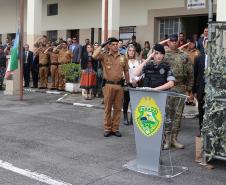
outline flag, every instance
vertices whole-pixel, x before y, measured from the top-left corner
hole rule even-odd
[[[10,58],[8,62],[7,70],[6,71],[5,78],[8,79],[13,71],[17,69],[18,67],[19,50],[19,32],[17,32],[16,35],[16,37],[13,43],[13,47],[11,49],[10,54]]]

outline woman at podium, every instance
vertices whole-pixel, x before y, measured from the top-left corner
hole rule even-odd
[[[165,55],[165,51],[164,47],[160,44],[157,44],[153,46],[153,51],[147,60],[146,60],[133,70],[133,75],[138,76],[144,75],[143,80],[143,87],[149,87],[155,90],[167,90],[174,86],[175,77],[174,76],[169,63],[168,63],[163,60]]]
[[[133,75],[134,75],[138,76],[143,75],[143,86],[146,87],[152,88],[154,90],[159,90],[163,91],[168,90],[174,86],[175,78],[171,68],[170,64],[164,60],[165,52],[164,48],[161,44],[157,44],[153,46],[153,51],[150,55],[147,60],[146,60],[136,68],[133,71]],[[170,135],[165,133],[165,137],[163,149],[168,149],[170,145]]]

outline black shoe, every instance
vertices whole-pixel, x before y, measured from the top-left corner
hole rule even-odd
[[[127,118],[124,118],[123,121],[124,126],[125,125],[129,125],[129,122]]]
[[[132,113],[130,119],[130,124],[133,125],[133,122]]]
[[[112,132],[112,136],[113,135],[117,137],[122,137],[122,134],[118,131],[114,132]]]
[[[109,131],[105,131],[104,133],[104,137],[110,137],[111,136],[111,132]]]
[[[128,117],[127,112],[125,113],[123,113],[124,118],[123,119],[123,124],[125,125],[129,125]]]

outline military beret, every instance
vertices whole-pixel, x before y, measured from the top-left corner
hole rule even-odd
[[[172,34],[172,36],[171,34],[169,38],[170,40],[171,41],[177,41],[178,39],[178,35],[176,34]]]
[[[108,37],[109,42],[119,42],[119,40],[118,39],[114,37],[110,37],[109,39]]]
[[[153,49],[163,54],[165,54],[165,50],[163,45],[159,44],[155,44],[153,47]]]

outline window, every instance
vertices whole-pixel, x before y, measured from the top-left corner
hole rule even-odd
[[[48,4],[47,7],[47,16],[51,16],[58,15],[58,4]]]
[[[136,35],[135,27],[136,28],[135,26],[128,26],[126,27],[120,27],[119,30],[119,38],[123,40],[127,41],[134,35]]]
[[[160,40],[164,38],[167,34],[168,36],[174,33],[176,34],[180,33],[180,19],[178,18],[162,18],[164,19],[160,19],[159,24],[159,34]]]
[[[10,41],[14,40],[16,36],[16,33],[9,33],[8,32],[7,37],[9,40]]]
[[[57,40],[58,33],[57,30],[52,30],[54,31],[47,31],[47,36],[49,40],[53,41],[53,42]]]

